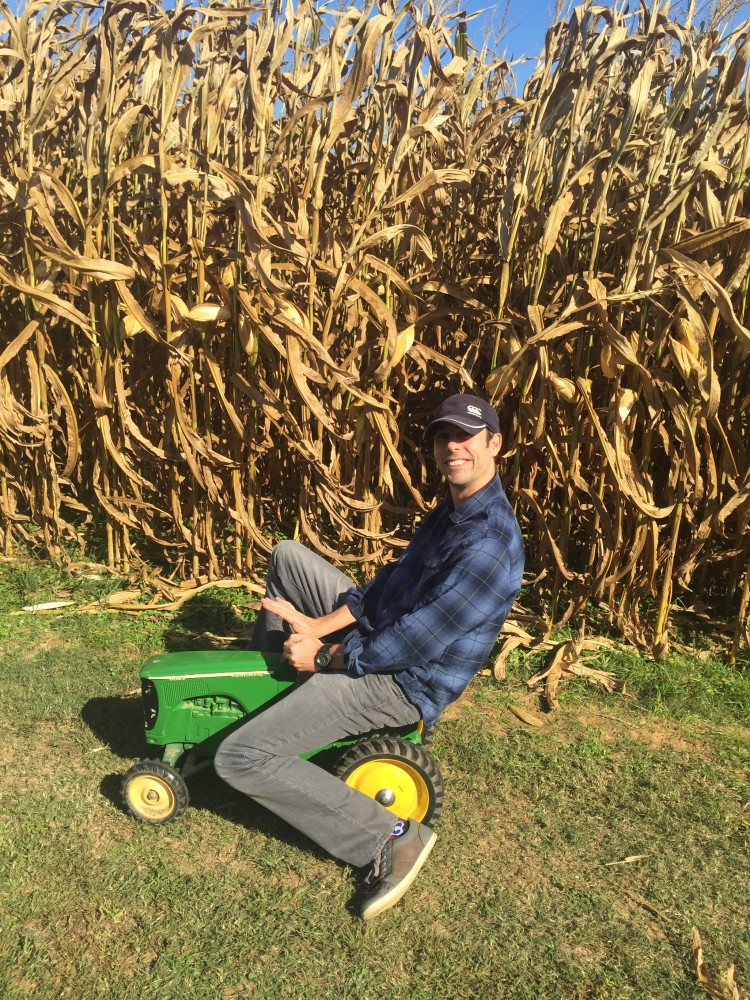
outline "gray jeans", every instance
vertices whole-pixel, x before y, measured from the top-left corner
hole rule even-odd
[[[213,765],[222,779],[295,827],[332,855],[354,866],[364,866],[372,860],[393,831],[395,817],[380,804],[309,761],[301,760],[299,755],[345,738],[389,726],[396,727],[416,723],[421,715],[388,673],[380,673],[354,678],[340,671],[312,675],[285,697],[232,733],[220,746]],[[330,612],[341,594],[352,585],[350,579],[299,543],[283,542],[275,547],[268,567],[267,594],[285,598],[307,614],[318,617]],[[280,619],[261,611],[254,636],[255,641],[282,642],[286,632]]]

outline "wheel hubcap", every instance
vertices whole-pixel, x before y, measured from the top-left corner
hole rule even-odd
[[[395,802],[396,796],[393,790],[389,788],[383,788],[375,795],[375,799],[382,805],[386,807],[392,806]]]
[[[144,774],[135,776],[129,783],[127,789],[127,796],[128,804],[135,814],[152,821],[163,820],[172,814],[176,806],[176,798],[174,792],[167,782],[153,775]]]
[[[430,802],[429,789],[423,777],[405,761],[383,759],[362,762],[345,778],[346,784],[373,798],[400,818],[421,821],[427,814]]]

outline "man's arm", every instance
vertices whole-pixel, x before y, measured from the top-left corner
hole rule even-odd
[[[423,594],[418,605],[393,623],[364,635],[359,631],[352,632],[344,645],[338,643],[330,649],[333,659],[329,669],[345,669],[352,677],[374,672],[394,672],[439,658],[448,647],[462,636],[482,626],[499,631],[520,588],[523,568],[523,550],[521,540],[505,536],[458,549],[435,578],[429,591]],[[264,598],[263,605],[290,623],[295,631],[283,648],[288,659],[301,672],[314,671],[314,656],[322,645],[320,638],[359,620],[345,605],[321,619],[308,618],[297,612],[289,602]]]
[[[260,601],[263,609],[281,618],[292,626],[295,633],[311,635],[319,639],[345,628],[356,621],[354,616],[346,604],[336,609],[328,615],[317,618],[307,616],[300,612],[288,601],[281,598],[265,597]]]
[[[520,588],[523,564],[522,549],[511,553],[498,539],[494,545],[470,546],[459,551],[443,569],[428,592],[423,595],[418,605],[391,624],[364,636],[354,633],[347,639],[345,653],[346,669],[353,677],[375,672],[394,672],[429,661],[439,660],[445,650],[454,642],[475,629],[488,626],[499,631]]]
[[[261,607],[285,621],[293,628],[293,634],[284,645],[284,652],[289,662],[300,672],[314,672],[314,656],[323,644],[320,640],[359,621],[356,611],[362,612],[363,595],[374,590],[377,595],[398,563],[394,561],[380,569],[373,580],[369,583],[351,590],[346,601],[332,612],[319,618],[310,617],[297,610],[289,601],[281,598],[264,597],[261,601]],[[345,668],[343,644],[331,645],[332,659],[328,670],[341,670]]]
[[[354,623],[356,620],[346,604],[336,609],[328,615],[317,618],[308,617],[296,610],[292,604],[284,599],[264,597],[261,601],[262,608],[277,616],[291,625],[294,631],[284,645],[284,652],[287,659],[298,672],[307,673],[315,671],[314,660],[316,654],[323,644],[321,639]],[[332,658],[328,670],[344,669],[343,645],[339,643],[332,646],[330,650]]]

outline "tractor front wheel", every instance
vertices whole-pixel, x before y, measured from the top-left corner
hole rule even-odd
[[[428,826],[433,826],[439,818],[443,809],[444,787],[440,769],[434,757],[421,746],[404,739],[389,737],[374,737],[362,741],[349,748],[338,761],[334,773],[352,787],[373,798],[402,819],[413,819]]]
[[[134,817],[144,822],[152,824],[161,824],[169,822],[180,816],[186,809],[189,799],[187,787],[182,775],[172,767],[158,760],[142,760],[133,766],[124,777],[122,784],[122,793],[125,806]]]

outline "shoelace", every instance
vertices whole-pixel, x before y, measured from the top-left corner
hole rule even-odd
[[[368,886],[377,887],[384,877],[390,873],[392,866],[392,841],[389,840],[375,857],[365,878],[365,882]]]

